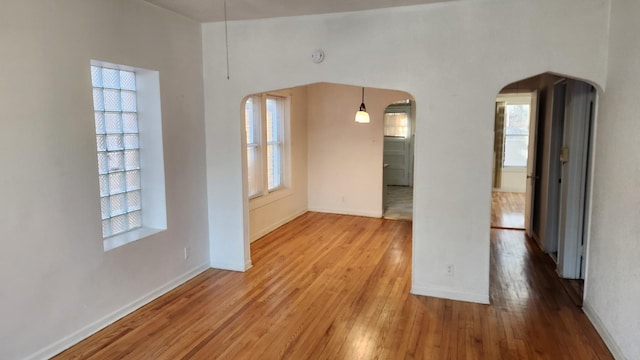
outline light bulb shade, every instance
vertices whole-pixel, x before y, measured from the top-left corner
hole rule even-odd
[[[365,111],[361,110],[357,112],[355,116],[355,121],[358,123],[368,123],[370,122],[370,118],[368,113]]]
[[[370,122],[370,118],[368,112],[367,114],[366,108],[364,102],[364,86],[362,89],[362,101],[358,112],[356,113],[355,120],[358,123],[368,123]]]

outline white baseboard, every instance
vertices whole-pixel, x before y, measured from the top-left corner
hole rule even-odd
[[[614,339],[604,325],[601,319],[590,305],[586,299],[583,302],[583,311],[587,317],[591,322],[598,333],[601,337],[608,348],[611,352],[615,359],[623,360],[628,359],[624,355]]]
[[[316,208],[309,208],[309,211],[314,212],[326,213],[346,215],[357,216],[371,217],[376,218],[381,218],[383,215],[382,210],[378,211],[365,211],[349,209],[338,209]]]
[[[202,264],[173,280],[165,284],[134,301],[69,335],[51,344],[31,355],[25,358],[25,360],[33,360],[48,359],[56,355],[95,333],[152,301],[198,275],[209,268],[209,264]]]
[[[484,304],[488,304],[490,303],[488,294],[481,294],[462,292],[443,289],[438,289],[429,287],[413,286],[412,287],[410,292],[415,295],[428,296],[447,299],[468,302]]]
[[[291,221],[307,212],[306,209],[289,216],[288,216],[281,220],[252,235],[251,233],[250,243],[260,238],[276,229],[285,224]]]
[[[248,270],[253,266],[250,260],[248,260],[243,263],[234,263],[226,262],[222,261],[212,260],[211,264],[211,268],[223,270],[227,270],[240,272],[244,272]]]

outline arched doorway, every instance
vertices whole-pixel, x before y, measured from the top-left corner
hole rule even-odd
[[[514,158],[509,152],[516,148],[525,159],[515,157],[520,166],[524,192],[519,208],[523,221],[522,228],[555,262],[555,270],[562,279],[573,279],[565,282],[575,294],[574,298],[581,301],[585,266],[588,222],[591,153],[592,131],[597,90],[590,84],[579,80],[553,74],[546,73],[507,85],[498,95],[496,105],[494,173],[494,186],[504,180],[499,166],[512,165]],[[509,128],[509,113],[504,110],[509,105],[504,96],[515,93],[531,95],[527,144],[515,145],[506,143],[515,130]],[[494,200],[492,211],[492,228],[496,211]]]

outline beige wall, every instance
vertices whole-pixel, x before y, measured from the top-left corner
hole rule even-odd
[[[404,92],[369,88],[365,88],[365,103],[371,119],[370,124],[359,124],[353,120],[361,102],[361,87],[323,83],[308,86],[309,104],[308,108],[309,130],[309,153],[308,157],[309,171],[309,210],[314,211],[377,217],[382,216],[383,125],[383,116],[385,108],[393,102],[409,98],[411,96]]]
[[[290,174],[290,181],[286,188],[249,201],[250,236],[251,242],[255,240],[307,211],[307,137],[307,87],[297,87],[286,91],[290,92],[290,123],[288,139],[290,159],[288,158]]]

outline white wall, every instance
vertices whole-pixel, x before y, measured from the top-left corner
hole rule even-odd
[[[638,94],[640,90],[640,50],[634,37],[640,30],[637,18],[640,13],[640,2],[613,0],[611,11],[611,29],[608,68],[607,90],[600,95],[597,127],[592,204],[591,228],[587,267],[585,310],[589,316],[605,333],[605,339],[618,358],[640,359],[640,343],[637,338],[640,333],[640,268],[640,242],[637,237],[640,232],[640,143],[638,139],[640,131]]]
[[[244,190],[240,145],[239,103],[246,94],[319,82],[341,83],[407,91],[414,96],[417,106],[415,162],[412,291],[419,294],[482,302],[489,302],[489,232],[494,110],[495,97],[499,90],[513,81],[548,71],[589,79],[603,88],[605,81],[609,2],[604,0],[465,1],[349,13],[229,22],[229,51],[231,78],[226,80],[224,23],[210,23],[203,26],[207,139],[208,193],[212,263],[216,266],[243,270],[249,265],[248,209],[243,199]],[[310,55],[315,48],[323,48],[327,57],[322,64],[312,64]],[[454,276],[446,276],[447,265],[454,265]]]
[[[207,267],[208,257],[204,127],[201,33],[199,24],[140,1],[124,0],[94,0],[38,1],[4,0],[0,14],[0,145],[0,241],[0,359],[46,358]],[[163,120],[168,230],[105,253],[102,241],[90,70],[91,58],[159,71]],[[191,247],[191,259],[183,260],[183,247]]]
[[[411,97],[407,93],[396,91],[369,88],[365,89],[365,104],[370,115],[370,124],[355,123],[354,118],[362,99],[361,87],[323,83],[308,86],[309,102],[309,210],[314,211],[377,217],[382,217],[383,123],[384,110],[390,103]]]
[[[527,173],[526,168],[502,168],[501,186],[494,190],[506,192],[525,192],[526,190]]]
[[[297,87],[290,90],[290,131],[286,138],[290,147],[290,158],[285,160],[289,163],[290,181],[285,189],[278,190],[265,196],[252,199],[249,204],[250,212],[250,240],[254,241],[273,230],[307,211],[307,199],[308,195],[307,188],[307,152],[308,135],[307,130],[307,87]]]

